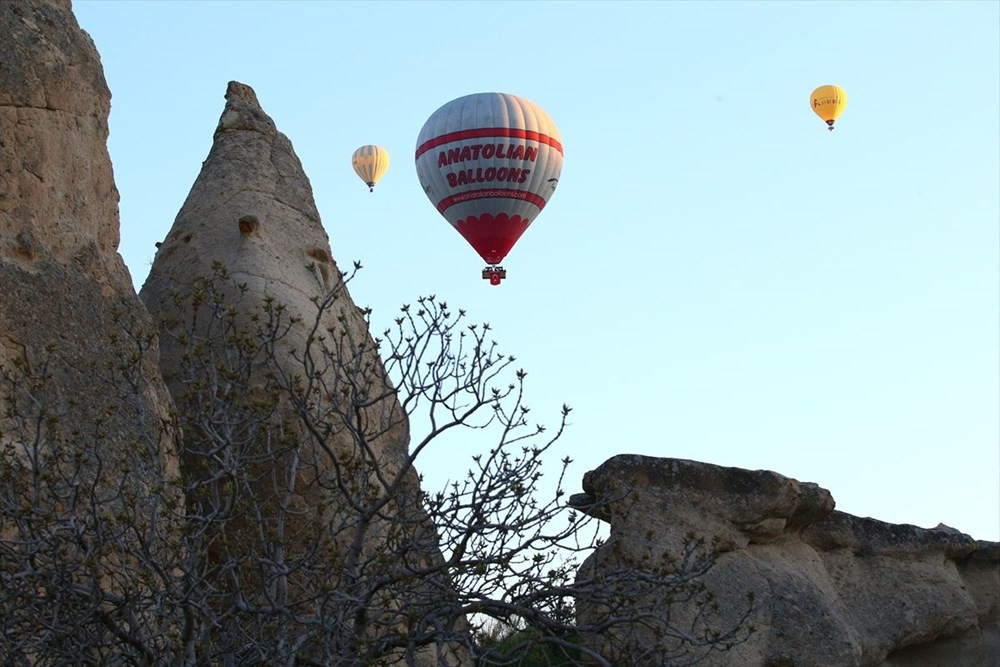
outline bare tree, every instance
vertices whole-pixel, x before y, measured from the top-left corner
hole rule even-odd
[[[180,483],[162,475],[162,487],[142,489],[180,525],[179,539],[133,509],[149,505],[126,486],[122,465],[103,469],[101,424],[80,424],[75,440],[47,444],[46,361],[25,361],[3,371],[5,409],[0,464],[0,662],[15,664],[226,664],[309,665],[687,664],[746,639],[751,603],[723,628],[700,579],[713,563],[711,547],[693,537],[681,553],[615,571],[584,572],[577,561],[600,544],[599,506],[580,511],[568,506],[563,488],[569,457],[550,465],[555,484],[542,484],[543,472],[568,424],[570,408],[564,406],[553,429],[532,422],[524,397],[526,373],[493,342],[489,325],[473,323],[432,295],[405,307],[379,337],[358,336],[349,326],[324,326],[324,313],[352,307],[342,286],[317,301],[315,319],[297,319],[272,300],[253,310],[240,302],[241,287],[221,267],[176,299],[190,319],[170,332],[184,351],[182,369],[171,378],[176,408],[174,421],[147,439],[159,443],[166,427],[182,432]],[[445,434],[457,432],[468,441],[469,468],[441,490],[425,492],[414,469],[422,454]],[[106,373],[137,379],[131,369],[155,338],[132,322],[121,322],[122,335],[137,352]],[[634,634],[671,607],[685,610],[646,654],[637,654]],[[295,364],[275,363],[295,328],[307,331],[305,347],[291,351]],[[406,431],[410,420],[427,428],[388,454],[383,441]],[[122,400],[110,408],[142,420],[142,406]],[[603,612],[576,617],[580,601]],[[143,466],[140,449],[127,465]]]
[[[172,465],[174,429],[150,403],[142,385],[152,337],[135,334],[142,326],[117,312],[112,319],[121,330],[99,346],[106,352],[81,365],[74,352],[49,343],[31,355],[27,350],[7,368],[0,367],[0,664],[15,665],[152,663],[171,649],[176,619],[171,599],[176,581],[171,565],[183,546],[183,501],[177,469]]]

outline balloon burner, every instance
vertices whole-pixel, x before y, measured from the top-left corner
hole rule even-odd
[[[495,286],[500,284],[503,279],[506,278],[506,270],[501,266],[487,266],[482,271],[482,278],[490,281],[490,284]]]

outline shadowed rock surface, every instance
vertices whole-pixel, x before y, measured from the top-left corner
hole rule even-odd
[[[0,56],[0,335],[0,366],[11,371],[19,358],[33,374],[46,359],[50,360],[44,398],[52,414],[61,416],[45,439],[48,445],[73,436],[68,432],[102,418],[109,450],[126,462],[139,441],[157,454],[149,466],[161,474],[176,473],[177,462],[168,437],[161,436],[162,421],[168,418],[171,403],[158,371],[155,341],[129,341],[124,332],[153,332],[149,317],[135,293],[127,270],[117,250],[119,239],[118,195],[106,146],[110,97],[96,50],[88,35],[80,29],[66,1],[27,0],[0,4],[0,33],[4,38]],[[142,470],[132,470],[139,485]],[[105,415],[108,405],[120,408]]]
[[[165,548],[176,548],[175,529],[162,505],[178,475],[178,463],[168,422],[171,403],[157,367],[155,329],[136,295],[119,252],[118,194],[106,145],[110,96],[94,44],[77,23],[67,2],[36,0],[0,1],[0,406],[0,538],[10,538],[0,550],[4,629],[37,621],[41,612],[51,619],[47,633],[37,632],[32,645],[15,647],[42,660],[50,646],[62,642],[66,651],[95,627],[86,605],[105,614],[111,595],[139,595],[140,580]],[[162,632],[138,619],[137,637]],[[136,545],[141,538],[149,560],[143,563]],[[28,503],[33,511],[12,512],[18,502]],[[129,524],[143,533],[118,532]],[[80,652],[79,660],[93,659],[92,653]],[[56,573],[60,582],[43,580]]]
[[[762,666],[872,667],[991,666],[1000,661],[1000,543],[979,542],[946,526],[929,530],[856,517],[834,510],[834,500],[827,490],[768,471],[752,471],[684,460],[621,454],[584,476],[584,493],[573,497],[573,503],[583,509],[600,499],[611,499],[611,505],[598,517],[610,523],[611,537],[584,565],[595,570],[642,558],[639,549],[651,534],[656,549],[677,552],[687,534],[718,538],[719,558],[706,579],[725,610],[737,610],[749,590],[755,594],[754,633],[746,643],[698,664]]]

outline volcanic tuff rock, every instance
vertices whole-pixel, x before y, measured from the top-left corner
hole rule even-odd
[[[645,549],[677,551],[688,533],[718,539],[719,557],[705,579],[722,604],[723,617],[733,620],[748,591],[754,592],[755,608],[750,620],[756,629],[747,642],[727,653],[713,654],[704,664],[710,665],[852,667],[858,666],[911,667],[949,666],[984,667],[1000,663],[1000,544],[980,542],[947,527],[929,530],[856,517],[834,510],[833,498],[827,490],[768,471],[750,471],[676,459],[620,455],[584,476],[584,494],[575,495],[572,502],[584,510],[602,498],[611,502],[598,517],[610,523],[611,538],[586,561],[582,572],[590,573],[622,563],[639,562]],[[599,610],[583,608],[581,615],[599,614]]]
[[[213,146],[185,202],[160,247],[139,297],[161,325],[161,370],[175,398],[185,389],[182,382],[185,327],[192,321],[187,300],[201,279],[212,276],[222,266],[228,277],[218,284],[227,306],[232,306],[243,322],[252,326],[255,317],[262,317],[269,304],[280,305],[292,325],[276,347],[276,362],[289,377],[307,373],[301,357],[308,344],[318,345],[320,336],[349,338],[372,372],[382,369],[362,313],[351,301],[315,206],[310,184],[288,138],[276,130],[274,122],[261,108],[253,90],[245,84],[229,82],[225,107],[215,132]],[[375,405],[368,416],[381,425],[371,443],[388,468],[397,468],[407,455],[408,421],[393,396]],[[319,489],[302,486],[301,494],[317,493],[306,501],[314,508],[324,505],[326,496]],[[316,305],[333,293],[339,297],[321,314]],[[344,432],[343,445],[349,448],[354,444]]]
[[[104,589],[128,594],[136,580],[126,580],[122,564],[131,563],[131,575],[146,576],[133,561],[136,537],[112,536],[114,522],[129,522],[145,531],[149,554],[156,558],[173,528],[153,488],[168,487],[178,475],[178,464],[168,421],[171,403],[157,367],[156,344],[149,316],[137,298],[124,262],[117,252],[119,232],[118,198],[106,145],[110,96],[96,49],[64,1],[24,0],[0,2],[0,404],[0,485],[7,503],[0,503],[0,537],[18,536],[2,552],[1,572],[24,572],[43,567],[43,541],[77,529],[79,549],[99,548],[102,555],[96,570],[75,572],[67,563],[92,556],[67,547],[60,555],[63,581],[99,596]],[[33,587],[18,604],[10,598],[27,579],[22,576],[0,584],[6,604],[16,604],[29,622],[40,595]],[[50,587],[44,610],[56,619],[65,611],[60,604],[80,606],[82,599],[66,600]],[[32,516],[8,514],[23,490],[34,506]],[[89,502],[70,503],[70,488],[94,490]],[[92,531],[95,516],[107,519],[109,532],[99,535]],[[48,638],[57,642],[58,624],[54,621]],[[17,623],[7,615],[5,629]],[[117,560],[120,571],[107,567]]]
[[[0,0],[0,395],[6,411],[0,413],[0,604],[5,628],[30,626],[43,616],[51,622],[19,649],[29,664],[67,656],[99,662],[93,655],[71,652],[84,632],[104,643],[106,624],[114,624],[108,601],[148,595],[139,582],[157,576],[150,562],[177,562],[177,530],[161,502],[178,503],[179,464],[170,420],[173,406],[157,366],[183,398],[183,346],[177,339],[192,314],[182,308],[199,277],[213,275],[217,261],[230,272],[229,297],[240,304],[238,319],[244,323],[268,303],[279,303],[297,319],[276,354],[286,372],[302,371],[300,351],[309,339],[306,327],[317,315],[316,300],[344,288],[305,176],[287,138],[278,133],[249,87],[232,82],[211,153],[160,250],[141,296],[163,325],[162,360],[157,358],[156,331],[134,292],[119,247],[118,196],[106,147],[110,96],[94,45],[74,20],[68,0]],[[618,562],[640,562],[643,548],[677,551],[688,533],[719,538],[720,555],[706,581],[731,614],[749,590],[755,592],[754,633],[746,643],[701,664],[912,667],[1000,665],[1000,544],[978,542],[952,529],[897,526],[836,512],[829,491],[770,472],[741,470],[679,460],[619,455],[586,476],[577,504],[584,509],[609,499],[599,517],[611,524],[611,538],[583,566],[591,572]],[[387,472],[398,469],[407,453],[407,422],[394,398],[361,413],[375,434],[371,442]],[[380,369],[364,320],[345,292],[318,324],[351,340],[368,373],[378,380]],[[158,618],[129,618],[131,638],[155,643],[173,631],[169,610]],[[331,498],[306,475],[295,491],[309,519],[330,511]],[[59,581],[40,596],[38,564],[55,553],[60,559]],[[48,496],[26,513],[17,503],[35,480]],[[53,619],[77,619],[85,606],[100,623],[58,626]],[[84,482],[91,505],[63,506]],[[0,662],[11,657],[12,646],[0,635]],[[343,433],[332,440],[333,450],[351,448]],[[109,530],[93,532],[94,518]],[[62,551],[44,541],[54,536]]]
[[[110,97],[96,50],[88,35],[79,28],[67,1],[26,0],[0,3],[0,167],[0,367],[12,371],[16,360],[23,360],[29,373],[50,358],[46,391],[50,409],[66,426],[87,424],[104,409],[134,395],[135,406],[147,423],[135,422],[137,415],[121,409],[103,417],[109,440],[117,447],[151,438],[156,449],[155,467],[167,474],[178,466],[160,422],[169,414],[170,400],[157,368],[155,340],[129,341],[121,329],[137,334],[150,331],[150,318],[134,292],[129,274],[117,250],[119,239],[118,195],[106,146]],[[123,361],[136,355],[130,377],[118,377]],[[52,433],[53,441],[68,434]]]
[[[268,301],[283,305],[287,313],[311,325],[317,315],[317,303],[333,291],[342,295],[331,310],[323,314],[320,331],[345,327],[356,340],[370,342],[363,314],[351,303],[314,203],[311,187],[289,140],[276,130],[273,120],[262,110],[252,89],[244,84],[230,81],[226,95],[227,102],[214,135],[211,151],[170,231],[158,249],[149,275],[139,296],[169,332],[189,318],[177,305],[175,295],[188,293],[199,279],[210,276],[223,265],[234,283],[246,284],[245,291],[230,288],[230,298],[242,301],[239,310],[248,316],[259,313]],[[304,349],[309,335],[308,326],[293,327],[278,353],[290,372],[303,370],[293,355]],[[174,381],[178,368],[180,351],[174,334],[161,341],[161,366],[169,384]],[[397,414],[391,419],[396,430],[384,437],[384,447],[393,450],[392,457],[405,456],[406,424]]]
[[[341,584],[321,581],[322,576],[342,576],[328,567],[353,548],[354,526],[360,525],[343,493],[361,494],[352,500],[371,504],[373,497],[355,487],[363,482],[373,494],[408,465],[409,423],[389,384],[362,311],[352,302],[342,275],[333,258],[307,178],[288,138],[278,131],[249,86],[231,81],[210,152],[170,231],[160,245],[140,297],[161,324],[161,370],[182,414],[192,404],[186,364],[192,363],[191,340],[202,340],[219,354],[231,342],[207,329],[232,320],[244,341],[253,340],[253,351],[274,343],[271,358],[254,362],[249,393],[260,399],[280,402],[272,418],[284,437],[280,450],[262,439],[248,444],[255,461],[252,476],[266,482],[255,487],[260,514],[216,544],[230,550],[228,558],[237,560],[261,546],[244,540],[260,521],[291,526],[287,553],[319,564],[319,569],[303,568],[297,585],[322,587],[316,594],[321,598]],[[407,469],[394,511],[404,513],[411,558],[440,559],[435,530],[422,513],[417,472]],[[188,488],[195,488],[204,472],[196,458],[207,452],[197,442],[206,434],[195,418],[186,430],[182,469]],[[386,552],[376,519],[364,546],[377,558],[399,561],[399,554]],[[213,301],[198,301],[209,277],[225,309],[213,314]],[[275,317],[282,322],[280,335],[268,340],[257,337]],[[362,459],[378,463],[374,469],[351,471]],[[229,380],[220,377],[215,396],[226,393]],[[460,653],[448,655],[448,664],[464,661]],[[446,664],[426,655],[427,664]],[[297,398],[312,402],[306,410]]]

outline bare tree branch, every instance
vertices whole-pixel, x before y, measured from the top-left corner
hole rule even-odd
[[[572,412],[565,405],[552,429],[532,422],[525,396],[527,374],[491,340],[492,331],[431,295],[403,308],[380,337],[362,336],[343,319],[351,304],[341,286],[316,302],[315,318],[296,319],[272,299],[252,308],[242,301],[247,291],[221,267],[174,298],[190,319],[162,332],[183,349],[181,369],[171,376],[176,412],[170,424],[154,418],[135,397],[142,389],[141,365],[156,336],[123,319],[117,336],[133,350],[116,366],[91,370],[109,398],[90,422],[62,428],[66,402],[52,385],[52,364],[61,363],[56,350],[0,370],[0,584],[0,662],[7,664],[357,665],[690,664],[747,639],[752,599],[733,623],[722,624],[702,580],[714,562],[712,545],[693,535],[680,554],[658,554],[615,571],[580,570],[580,563],[600,542],[601,530],[592,516],[568,506],[564,487],[570,458],[553,461]],[[415,468],[424,452],[453,432],[466,434],[469,467],[441,490],[424,491]],[[166,432],[182,432],[181,479],[147,473],[138,487],[128,472],[149,466]],[[143,440],[123,454],[107,430],[124,414],[143,425]],[[427,428],[408,443],[393,440],[406,436],[411,420]],[[640,651],[634,639],[652,631],[658,640]],[[546,471],[555,471],[554,489],[541,484]],[[601,613],[577,617],[580,604]],[[287,349],[293,333],[306,345]],[[173,532],[162,512],[181,529]]]

